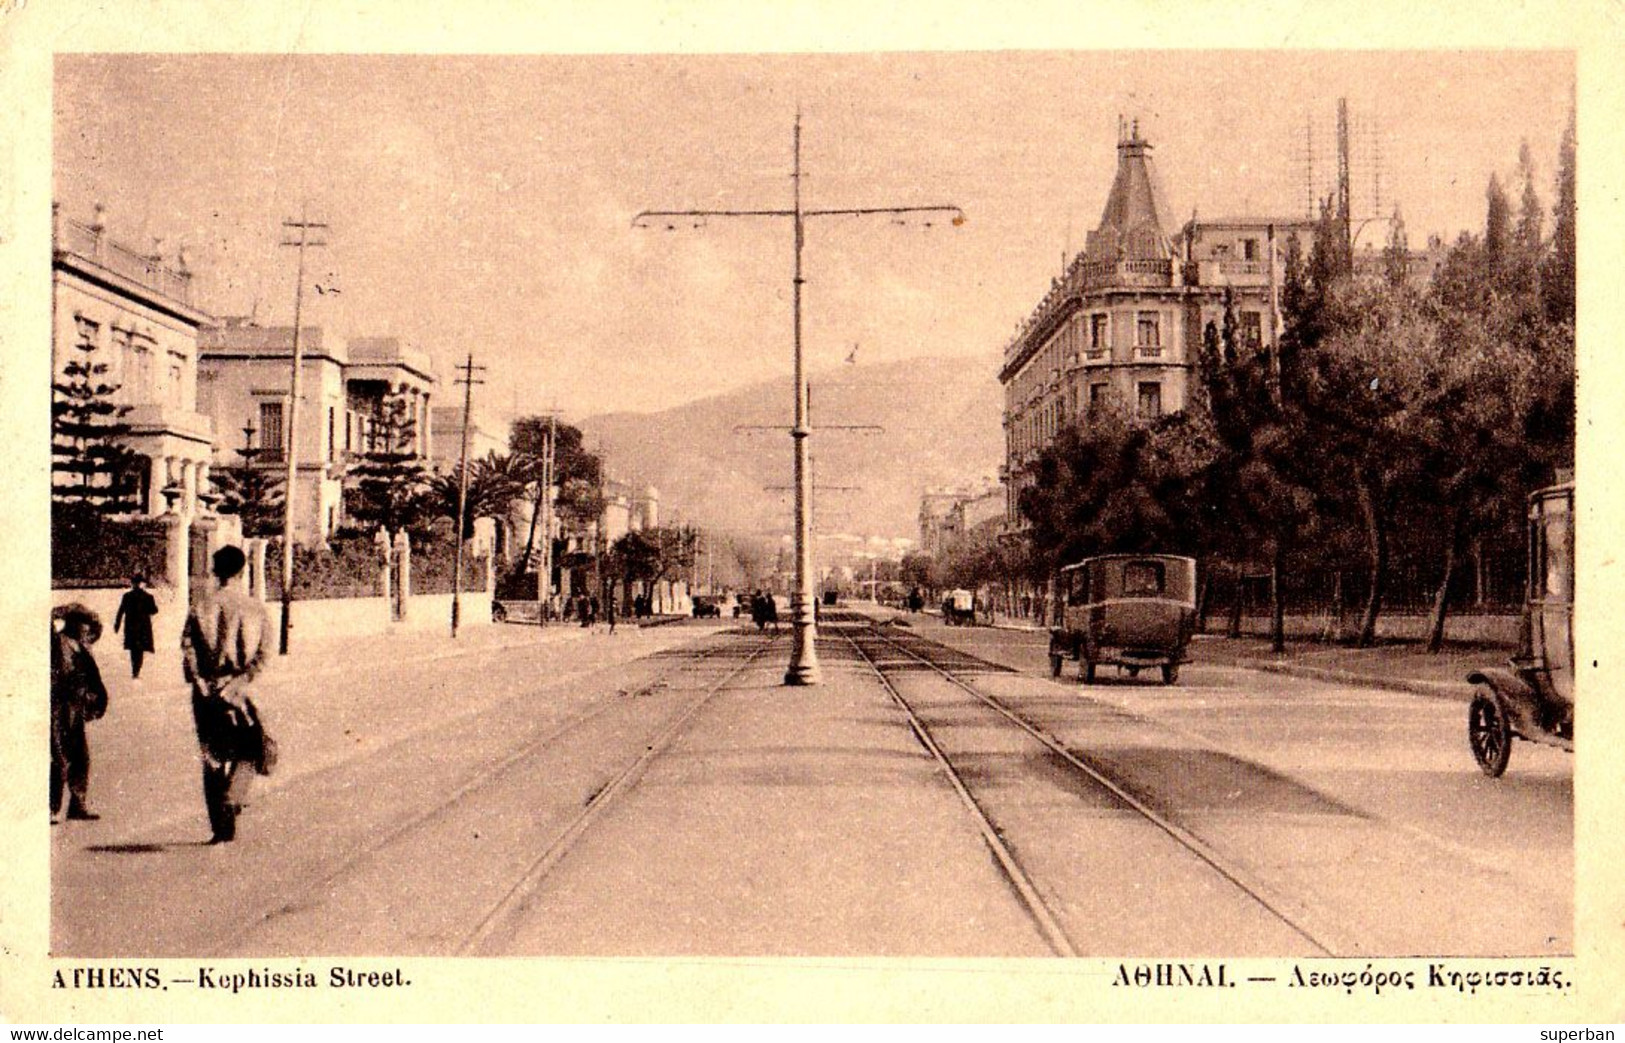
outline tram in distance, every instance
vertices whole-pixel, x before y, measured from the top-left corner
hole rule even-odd
[[[1064,660],[1078,660],[1080,680],[1093,684],[1098,665],[1113,665],[1135,678],[1142,669],[1159,669],[1164,684],[1176,684],[1194,628],[1196,603],[1196,561],[1188,557],[1154,554],[1113,554],[1089,558],[1061,570],[1058,577],[1062,608],[1059,624],[1051,628],[1049,650],[1051,676],[1060,677]]]
[[[1574,484],[1567,482],[1533,492],[1529,508],[1527,585],[1518,652],[1504,668],[1480,668],[1466,678],[1475,686],[1468,716],[1469,747],[1482,772],[1496,778],[1506,770],[1514,737],[1573,751],[1575,701],[1573,615],[1575,582],[1574,527]]]

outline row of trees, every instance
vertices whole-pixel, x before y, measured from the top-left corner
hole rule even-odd
[[[1344,216],[1325,205],[1309,255],[1289,243],[1279,356],[1242,342],[1232,299],[1227,298],[1222,322],[1205,329],[1195,386],[1186,410],[1146,424],[1109,405],[1063,431],[1032,465],[1035,479],[1019,502],[1031,526],[1028,561],[984,561],[981,566],[1046,575],[1059,563],[1109,551],[1160,550],[1198,555],[1211,565],[1266,571],[1271,578],[1274,642],[1284,643],[1282,577],[1287,570],[1362,565],[1365,583],[1356,641],[1371,644],[1395,559],[1430,562],[1437,580],[1429,647],[1439,648],[1455,574],[1469,545],[1490,538],[1520,539],[1525,496],[1574,460],[1575,140],[1572,122],[1563,140],[1550,236],[1527,147],[1520,158],[1521,206],[1515,211],[1498,179],[1490,179],[1483,235],[1462,234],[1429,285],[1418,288],[1407,270],[1411,257],[1397,213],[1381,274],[1356,274]]]

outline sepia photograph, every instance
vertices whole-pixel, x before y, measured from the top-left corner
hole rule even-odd
[[[797,968],[1045,976],[1151,1013],[1177,989],[1265,1010],[1327,996],[1338,1003],[1473,1004],[1496,1021],[1527,1006],[1618,1018],[1618,1001],[1579,1001],[1586,923],[1576,804],[1611,796],[1614,776],[1579,773],[1575,720],[1587,695],[1587,564],[1606,540],[1583,510],[1607,483],[1577,464],[1579,168],[1605,149],[1582,105],[1576,46],[660,48],[463,54],[436,46],[49,48],[48,147],[39,192],[13,195],[1,209],[30,293],[49,292],[49,381],[7,379],[49,554],[14,580],[30,616],[19,615],[6,652],[47,676],[27,629],[51,627],[46,690],[25,692],[38,742],[20,743],[8,793],[39,838],[41,962],[29,987],[66,1002],[90,984],[263,1004],[418,992],[438,975]]]

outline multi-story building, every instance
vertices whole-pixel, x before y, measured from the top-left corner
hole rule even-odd
[[[92,361],[108,365],[101,380],[114,388],[109,400],[127,409],[119,419],[130,429],[122,441],[141,459],[136,476],[136,497],[142,514],[160,514],[171,506],[187,516],[200,509],[199,493],[207,493],[215,426],[198,408],[199,329],[214,321],[192,303],[191,273],[183,254],[167,259],[157,245],[147,254],[109,238],[100,205],[89,225],[65,217],[53,205],[52,282],[52,373],[59,379],[68,360],[82,356],[79,345],[95,345]]]
[[[344,524],[343,479],[349,461],[376,448],[382,409],[390,398],[405,401],[411,451],[427,463],[433,445],[430,404],[435,382],[427,356],[391,338],[357,338],[346,342],[317,326],[304,326],[300,332],[300,399],[295,436],[298,440],[294,530],[296,541],[326,540]],[[200,332],[200,407],[212,417],[221,435],[219,453],[222,462],[283,470],[287,465],[293,327],[263,326],[235,317]]]
[[[1006,461],[1001,471],[1007,529],[1020,529],[1019,496],[1032,479],[1028,466],[1064,427],[1110,405],[1146,422],[1186,407],[1206,327],[1222,323],[1228,296],[1244,342],[1272,346],[1279,333],[1278,291],[1284,280],[1288,241],[1295,236],[1306,249],[1314,224],[1302,218],[1193,219],[1172,235],[1161,181],[1152,161],[1152,144],[1139,137],[1137,124],[1119,137],[1116,174],[1099,225],[1007,345],[999,378],[1005,392]]]
[[[1005,496],[998,483],[988,479],[981,485],[952,490],[932,489],[922,495],[919,516],[920,529],[919,546],[924,553],[938,555],[986,520],[1003,517],[1005,510]]]
[[[359,337],[348,342],[349,362],[344,370],[348,406],[358,425],[357,451],[366,451],[373,437],[373,427],[386,401],[393,399],[404,401],[412,429],[411,444],[416,455],[426,460],[432,459],[431,399],[437,383],[428,354],[405,345],[396,337]]]
[[[251,460],[253,466],[285,472],[289,447],[290,393],[293,351],[293,327],[263,327],[241,318],[230,318],[200,332],[200,408],[210,415],[220,433],[219,462],[238,467]],[[346,455],[356,447],[354,416],[347,403],[345,379],[348,358],[343,341],[309,325],[300,330],[300,404],[296,420],[297,462],[294,529],[296,541],[324,540],[335,532],[343,520],[342,483]]]

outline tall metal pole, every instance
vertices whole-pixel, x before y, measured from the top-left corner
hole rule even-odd
[[[804,240],[804,219],[801,206],[801,118],[798,110],[794,127],[793,210],[794,220],[793,335],[795,414],[791,433],[794,448],[795,524],[795,589],[792,595],[792,657],[784,679],[787,685],[810,685],[820,683],[822,678],[816,652],[816,621],[813,603],[811,549],[811,475],[808,463],[808,441],[811,435],[808,412],[808,390],[804,370],[802,335],[802,259]]]
[[[294,552],[294,536],[297,469],[297,422],[300,402],[302,294],[305,271],[305,251],[307,247],[325,245],[309,240],[308,233],[311,228],[327,228],[326,224],[308,222],[305,208],[302,204],[300,221],[283,221],[284,228],[298,228],[299,238],[295,243],[284,242],[280,245],[297,247],[297,280],[292,342],[292,367],[286,431],[286,462],[281,579],[281,606],[279,636],[279,654],[286,655],[289,650]]]
[[[667,220],[667,230],[675,230],[677,220],[741,217],[792,218],[794,230],[794,278],[793,283],[795,416],[791,431],[794,447],[795,525],[795,588],[791,593],[793,628],[792,660],[785,676],[786,685],[811,685],[822,681],[815,650],[816,630],[813,600],[811,550],[811,519],[812,483],[807,444],[811,434],[802,347],[802,261],[806,219],[816,217],[890,216],[896,219],[914,215],[949,218],[956,227],[966,220],[958,206],[891,206],[803,209],[801,198],[801,121],[798,109],[794,129],[793,206],[792,210],[772,209],[642,211],[633,218],[633,227],[649,227],[648,221]]]
[[[475,366],[470,352],[462,369],[464,374],[460,381],[465,385],[465,397],[461,438],[459,473],[459,485],[455,542],[451,620],[451,637],[457,637],[460,620],[460,591],[462,571],[468,478],[468,458],[472,388],[476,381],[473,375],[476,369],[485,369]]]

